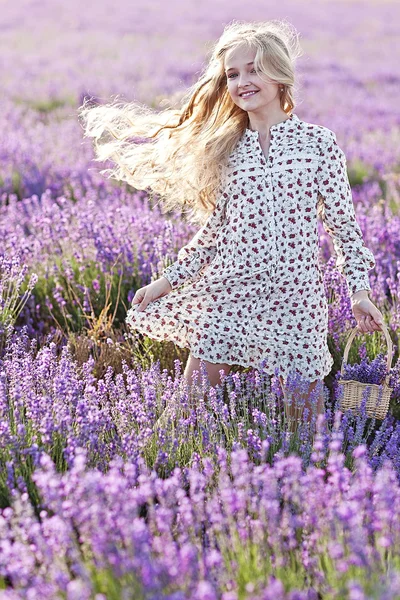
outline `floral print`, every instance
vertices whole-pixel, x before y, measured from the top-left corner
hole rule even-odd
[[[328,309],[319,262],[319,248],[317,208],[321,206],[323,226],[332,238],[337,258],[336,267],[345,276],[350,294],[362,289],[370,290],[368,271],[375,266],[374,255],[365,245],[355,215],[350,186],[347,175],[345,155],[337,143],[335,134],[327,128],[300,120],[294,112],[286,120],[270,127],[270,145],[267,158],[262,151],[257,131],[246,129],[229,159],[227,173],[214,210],[190,242],[179,251],[177,260],[162,272],[173,288],[169,294],[148,304],[144,311],[137,311],[138,304],[128,310],[127,324],[155,340],[169,340],[181,347],[189,347],[193,356],[214,363],[235,364],[260,368],[259,361],[264,360],[264,371],[274,374],[277,368],[285,380],[291,371],[297,370],[310,381],[323,378],[330,372],[333,362],[327,343]]]

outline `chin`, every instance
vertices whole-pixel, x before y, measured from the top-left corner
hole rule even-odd
[[[246,111],[247,109],[247,107],[258,107],[263,105],[262,101],[261,104],[258,100],[242,101],[240,98],[239,101],[237,103],[240,107],[245,109]]]
[[[263,108],[264,104],[260,103],[256,103],[252,104],[249,103],[249,104],[245,106],[241,105],[241,108],[246,111],[249,112],[253,112],[257,110],[259,110]]]

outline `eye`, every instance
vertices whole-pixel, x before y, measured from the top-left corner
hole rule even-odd
[[[236,74],[234,73],[232,73],[227,76],[228,79],[232,79]],[[252,72],[257,73],[257,71],[254,67],[251,71],[252,73],[254,73]]]

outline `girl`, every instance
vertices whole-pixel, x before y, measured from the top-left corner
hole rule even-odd
[[[227,374],[233,364],[257,367],[263,358],[271,375],[278,366],[284,394],[289,373],[298,371],[309,384],[304,400],[308,401],[312,390],[330,372],[333,362],[327,343],[328,309],[318,257],[319,252],[317,218],[321,214],[324,227],[332,238],[337,257],[336,266],[346,278],[354,316],[362,333],[381,329],[382,315],[368,297],[369,285],[368,271],[375,266],[374,255],[365,245],[355,215],[344,155],[331,129],[304,121],[294,113],[295,60],[301,54],[295,29],[285,21],[273,21],[258,23],[234,22],[227,26],[215,45],[204,73],[186,94],[177,110],[167,109],[156,114],[137,103],[89,108],[81,107],[81,115],[86,119],[86,134],[96,139],[97,160],[113,159],[117,166],[110,174],[140,189],[149,189],[161,195],[164,210],[188,207],[192,217],[202,218],[202,226],[190,242],[179,251],[177,260],[163,271],[160,278],[136,291],[126,320],[130,326],[156,340],[171,340],[178,346],[191,348],[184,375],[189,385],[194,370],[198,370],[203,359],[212,386],[220,382],[220,370]],[[107,131],[113,135],[111,141],[101,141],[100,137]],[[323,412],[323,396],[320,392],[318,412]]]

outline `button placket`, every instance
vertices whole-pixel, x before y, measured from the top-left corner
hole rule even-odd
[[[274,135],[272,132],[270,135],[270,143],[268,155],[268,162],[270,166],[273,161],[273,157],[272,155],[274,151],[275,150],[273,141],[274,139]]]
[[[274,160],[274,154],[276,147],[275,145],[276,141],[273,131],[270,134],[270,143],[268,155],[268,159],[266,177],[268,180],[268,193],[267,197],[268,213],[269,218],[267,222],[268,223],[268,227],[271,233],[271,249],[272,259],[270,263],[270,283],[274,276],[276,268],[277,241],[276,238],[276,225],[274,215],[274,198],[272,184],[272,173],[269,167],[272,167]]]
[[[256,144],[255,152],[258,156],[260,165],[264,172],[264,180],[266,185],[265,196],[267,212],[266,219],[266,226],[270,233],[271,245],[268,253],[271,258],[269,270],[272,279],[277,271],[277,250],[276,227],[274,212],[274,199],[272,187],[272,169],[274,161],[274,156],[277,148],[276,145],[278,142],[283,143],[285,136],[285,127],[288,125],[286,121],[282,123],[270,127],[270,143],[268,153],[268,157],[265,157],[259,138],[258,131],[249,130],[254,147]]]
[[[275,147],[274,134],[270,132],[270,144],[268,154],[268,161],[266,165],[266,174],[267,192],[266,196],[267,204],[267,226],[273,237],[275,236],[275,221],[273,215],[273,205],[272,180],[271,173],[269,169],[269,165],[273,160],[273,154]],[[261,147],[260,145],[261,153],[262,151]]]

